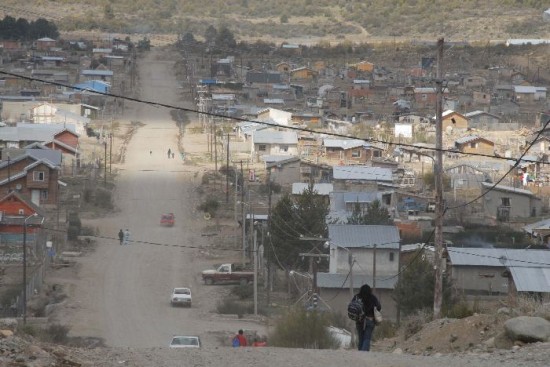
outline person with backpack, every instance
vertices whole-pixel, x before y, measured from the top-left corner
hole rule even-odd
[[[377,297],[372,293],[372,289],[368,284],[364,284],[360,289],[359,293],[354,296],[348,306],[348,314],[349,318],[355,321],[358,340],[358,350],[363,351],[370,351],[370,345],[372,336],[375,326],[374,309],[381,310],[381,305]]]
[[[232,341],[232,346],[235,347],[246,347],[247,345],[247,340],[242,329],[240,329],[237,335],[235,335]]]

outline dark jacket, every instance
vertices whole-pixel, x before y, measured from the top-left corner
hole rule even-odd
[[[380,312],[381,310],[381,305],[378,299],[375,295],[371,294],[367,295],[369,296],[363,297],[362,298],[363,306],[365,314],[366,317],[370,318],[374,318],[374,307],[376,307]],[[360,294],[357,294],[353,297],[361,297]]]

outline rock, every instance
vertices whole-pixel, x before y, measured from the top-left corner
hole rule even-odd
[[[0,329],[6,329],[14,331],[17,329],[18,323],[17,319],[13,318],[2,318],[4,319],[0,319]]]
[[[436,352],[433,356],[433,357],[438,358],[442,356],[442,354],[438,352],[437,354]]]
[[[511,311],[508,307],[502,307],[497,310],[497,314],[499,314],[510,315]]]
[[[403,354],[403,350],[401,348],[397,348],[395,349],[394,349],[392,353],[394,354],[398,354],[399,355]]]
[[[511,340],[515,341],[517,340],[528,343],[535,342],[546,342],[550,336],[550,322],[542,318],[538,317],[521,316],[507,320],[504,325],[506,333]]]
[[[13,331],[5,329],[1,329],[3,330],[0,330],[0,337],[5,338],[9,337],[14,335]]]
[[[509,339],[505,331],[503,331],[494,337],[494,344],[496,348],[503,349],[509,349],[513,346],[513,342]]]
[[[490,338],[483,342],[484,345],[488,348],[496,347],[495,346],[495,337],[491,337],[493,338]]]

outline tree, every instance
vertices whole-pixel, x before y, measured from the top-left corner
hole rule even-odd
[[[404,315],[408,315],[424,309],[430,310],[433,306],[435,275],[435,271],[431,262],[423,256],[422,252],[417,252],[409,263],[403,269],[399,280],[395,287],[393,295],[394,300],[398,303],[400,308]],[[444,291],[443,296],[444,306],[451,304],[451,287],[448,278],[444,276]]]
[[[37,20],[30,23],[30,32],[29,36],[34,39],[45,37],[49,37],[55,39],[59,37],[59,33],[57,27],[54,23],[47,20],[43,18],[38,18]]]
[[[329,209],[328,203],[310,187],[301,194],[294,198],[287,194],[282,197],[274,208],[271,215],[270,243],[266,248],[270,251],[269,256],[269,260],[277,264],[281,263],[285,267],[291,269],[306,269],[308,264],[301,259],[298,254],[311,251],[314,246],[321,245],[312,241],[306,241],[299,239],[302,237],[314,237],[325,238],[327,234],[326,217],[328,213]]]
[[[233,33],[231,32],[227,26],[222,26],[219,31],[215,39],[215,43],[217,47],[228,48],[233,49],[235,48],[237,44],[234,37]]]
[[[215,43],[216,38],[218,33],[216,29],[216,28],[211,25],[206,29],[204,36],[206,45],[210,46],[211,44]]]
[[[352,215],[347,218],[347,224],[358,225],[391,225],[392,223],[389,212],[386,208],[382,206],[379,200],[376,200],[371,203],[368,203],[366,211],[362,210],[359,203],[355,203]]]
[[[181,43],[185,46],[190,46],[195,45],[197,41],[196,40],[192,32],[186,32],[183,36],[181,40]]]

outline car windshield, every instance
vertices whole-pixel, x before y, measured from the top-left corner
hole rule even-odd
[[[181,345],[198,346],[198,339],[195,337],[174,337],[171,343],[171,345]]]
[[[174,293],[177,294],[188,295],[190,294],[190,290],[188,289],[176,289]]]

